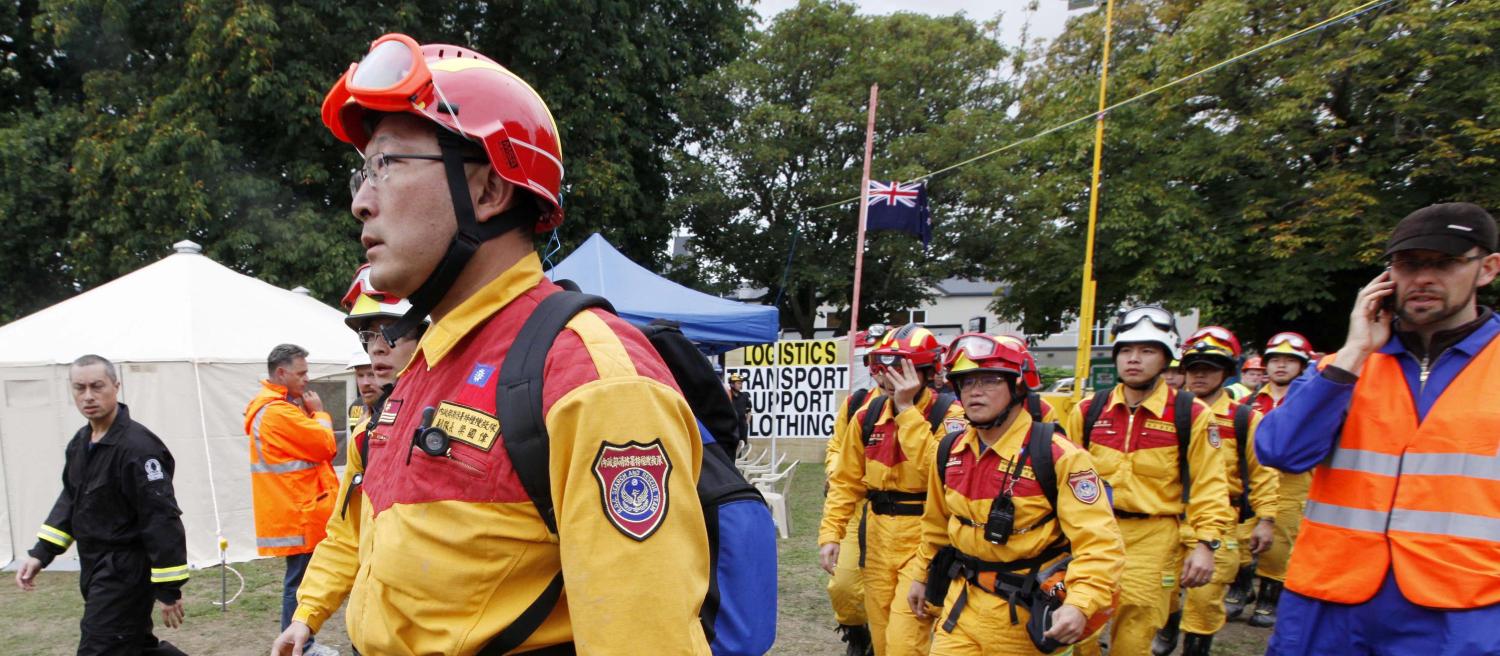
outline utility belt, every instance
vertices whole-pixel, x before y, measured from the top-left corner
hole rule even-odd
[[[1008,562],[987,561],[964,553],[951,546],[940,549],[929,564],[926,601],[935,606],[943,606],[951,582],[962,580],[974,587],[1001,597],[1007,601],[1012,625],[1019,624],[1018,605],[1025,605],[1031,612],[1032,620],[1028,622],[1028,634],[1036,646],[1046,654],[1062,646],[1042,637],[1051,611],[1060,607],[1063,594],[1060,575],[1054,589],[1044,589],[1044,582],[1059,571],[1064,571],[1071,558],[1065,558],[1048,568],[1043,566],[1069,553],[1066,543],[1060,540],[1035,557]],[[948,633],[953,631],[966,605],[969,586],[965,586],[956,599],[941,628]]]
[[[926,493],[871,490],[866,493],[870,511],[880,515],[911,516],[920,516],[923,512],[923,503],[926,499]]]
[[[1120,510],[1114,508],[1113,513],[1117,519],[1154,519],[1158,518],[1167,519],[1169,518],[1174,519],[1181,517],[1178,515],[1157,515]]]

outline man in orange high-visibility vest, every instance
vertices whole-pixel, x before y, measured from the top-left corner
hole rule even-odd
[[[1399,222],[1388,243],[1389,268],[1359,291],[1345,343],[1319,373],[1297,387],[1262,424],[1256,447],[1262,462],[1289,472],[1314,471],[1302,526],[1292,554],[1269,654],[1421,654],[1425,656],[1500,653],[1500,508],[1493,500],[1500,497],[1500,419],[1492,394],[1500,381],[1500,316],[1476,303],[1476,291],[1500,275],[1496,222],[1484,209],[1468,203],[1447,203],[1420,209]]]

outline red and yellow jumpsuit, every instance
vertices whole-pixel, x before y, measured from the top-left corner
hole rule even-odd
[[[1255,433],[1264,415],[1257,411],[1252,413],[1245,452],[1249,479],[1249,504],[1253,515],[1238,524],[1233,534],[1223,539],[1220,549],[1215,552],[1215,567],[1213,577],[1207,585],[1188,589],[1181,624],[1182,631],[1202,635],[1212,635],[1222,628],[1226,620],[1224,600],[1228,585],[1232,583],[1240,567],[1248,565],[1252,560],[1248,542],[1252,531],[1261,520],[1275,520],[1277,512],[1277,492],[1279,472],[1261,464],[1254,451]],[[1241,479],[1238,466],[1237,447],[1233,418],[1241,404],[1230,399],[1228,394],[1221,392],[1211,405],[1214,423],[1220,436],[1229,487],[1229,500],[1236,510],[1245,484]]]
[[[1127,557],[1121,583],[1121,602],[1111,628],[1111,654],[1148,654],[1156,632],[1166,623],[1172,596],[1177,592],[1184,542],[1220,540],[1229,536],[1236,518],[1229,504],[1229,487],[1217,428],[1211,429],[1211,411],[1202,401],[1194,401],[1187,459],[1191,478],[1189,504],[1184,508],[1178,462],[1178,438],[1174,424],[1176,392],[1160,380],[1138,407],[1131,409],[1125,402],[1122,384],[1113,389],[1093,430],[1089,450],[1100,473],[1112,488],[1114,510],[1124,539]],[[1069,437],[1081,443],[1085,415],[1093,400],[1086,399],[1073,408],[1065,427]],[[1081,656],[1100,654],[1097,640],[1079,642],[1075,652]],[[1187,528],[1181,530],[1179,518],[1186,513]]]
[[[1038,557],[1051,547],[1065,541],[1073,558],[1066,571],[1066,602],[1090,617],[1111,605],[1125,561],[1124,544],[1089,454],[1059,434],[1052,437],[1052,451],[1058,489],[1058,505],[1055,516],[1028,462],[1013,489],[1016,531],[1003,546],[986,541],[982,527],[999,492],[1009,481],[1017,455],[1024,450],[1033,421],[1022,413],[988,449],[971,426],[947,454],[938,454],[935,445],[927,459],[929,494],[922,520],[922,540],[917,552],[903,570],[904,577],[927,583],[928,566],[939,549],[948,545],[973,558],[991,562],[1015,562]],[[1017,623],[1012,625],[1008,600],[969,580],[957,579],[950,584],[931,649],[932,656],[1008,655],[1038,653],[1026,632],[1029,608],[1016,607]],[[945,629],[961,593],[967,597],[951,631]],[[946,464],[946,483],[938,476],[937,467]]]
[[[842,543],[860,499],[868,499],[865,559],[863,577],[867,620],[877,656],[926,654],[930,637],[930,621],[917,619],[904,600],[911,581],[901,574],[901,568],[915,551],[920,538],[921,498],[926,494],[928,469],[921,460],[951,426],[956,429],[964,423],[962,407],[954,401],[936,430],[931,429],[927,413],[938,396],[931,389],[923,389],[912,406],[897,414],[893,402],[882,403],[874,394],[849,422],[838,449],[837,467],[832,472],[817,544]],[[867,448],[862,432],[865,413],[877,407],[882,409]]]
[[[558,532],[550,533],[512,469],[494,407],[499,371],[522,325],[544,297],[560,289],[543,278],[538,257],[531,253],[429,327],[371,434],[363,491],[371,514],[360,526],[360,561],[348,608],[348,625],[354,646],[365,654],[474,654],[517,618],[562,570],[565,584],[561,599],[517,653],[572,642],[580,654],[710,654],[698,616],[710,576],[706,528],[695,490],[703,449],[694,417],[663,362],[643,335],[616,317],[595,309],[579,314],[556,339],[546,360],[542,410],[550,439],[550,481]],[[448,456],[431,456],[412,445],[427,408],[453,441]],[[622,479],[628,470],[634,483],[622,493],[604,484]]]
[[[861,497],[845,531],[835,569],[828,582],[827,589],[836,621],[843,626],[858,626],[868,623],[864,604],[864,590],[860,562],[862,553],[860,535],[860,528],[866,517],[866,501]],[[841,405],[834,424],[834,434],[827,444],[825,459],[825,476],[830,480],[836,467],[844,432],[848,430],[851,417],[860,408],[849,408],[849,398]],[[874,388],[866,396],[866,401],[880,394],[880,389]]]
[[[1258,558],[1256,575],[1279,582],[1284,582],[1292,549],[1298,535],[1310,488],[1313,471],[1299,473],[1279,472],[1278,504],[1275,519],[1275,530],[1272,546]],[[1277,390],[1273,384],[1266,384],[1253,398],[1253,402],[1258,411],[1264,415],[1280,406],[1288,389]]]
[[[357,476],[362,480],[364,466],[357,443],[367,438],[366,431],[376,418],[363,416],[350,434],[355,436],[348,451],[348,459],[332,515],[326,524],[326,536],[315,549],[297,593],[298,604],[293,619],[306,624],[315,634],[348,597],[362,561],[361,555],[370,553],[369,533],[360,531],[370,520],[371,512],[360,487],[352,484]]]

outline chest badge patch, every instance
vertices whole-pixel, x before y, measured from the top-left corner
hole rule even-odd
[[[445,401],[440,403],[434,416],[433,426],[442,429],[451,440],[463,443],[487,452],[492,448],[500,432],[500,422],[496,417],[488,413],[452,402]]]
[[[143,464],[147,482],[162,480],[166,477],[158,460],[154,458],[145,461]]]
[[[1209,445],[1216,449],[1220,447],[1222,442],[1219,428],[1217,425],[1209,424],[1207,432],[1207,437]]]
[[[397,399],[387,401],[377,421],[378,425],[390,425],[394,424],[401,408],[403,404],[402,400]]]
[[[966,428],[967,423],[964,419],[958,418],[947,419],[945,423],[945,429],[947,433],[962,431]]]
[[[644,541],[659,528],[666,515],[669,506],[668,483],[672,465],[659,439],[645,444],[633,441],[623,444],[603,443],[593,463],[593,470],[600,487],[601,500],[605,516],[620,532],[637,541]]]
[[[481,363],[476,363],[466,380],[467,385],[481,387],[485,386],[492,376],[495,371],[495,366]]]
[[[1068,484],[1073,494],[1082,504],[1094,504],[1100,496],[1101,484],[1094,470],[1083,472],[1074,472],[1069,475]]]

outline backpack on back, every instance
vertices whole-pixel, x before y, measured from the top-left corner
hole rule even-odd
[[[723,450],[716,446],[715,431],[734,431],[734,410],[709,362],[675,326],[659,321],[643,331],[668,367],[698,421],[704,445],[697,491],[709,537],[710,585],[699,616],[715,656],[757,656],[768,651],[775,639],[776,607],[776,526],[757,488],[746,481]],[[504,432],[503,442],[518,478],[552,533],[557,531],[550,489],[549,441],[542,408],[543,369],[552,343],[575,315],[594,307],[614,311],[604,298],[564,290],[546,297],[524,324],[501,368],[496,388],[496,411]],[[479,653],[504,654],[518,647],[539,627],[559,600],[564,572],[559,572],[541,596]]]
[[[890,396],[881,396],[867,409],[861,423],[861,439],[866,447],[870,446],[875,427],[886,406],[892,402]],[[936,431],[943,423],[946,418],[947,411],[958,398],[949,392],[934,392],[935,400],[929,409],[926,417],[931,431]]]
[[[1191,412],[1195,398],[1190,392],[1179,390],[1175,394],[1174,409],[1174,427],[1178,440],[1178,464],[1184,510],[1189,502],[1191,481],[1188,458],[1188,450],[1191,433],[1192,418]],[[1081,439],[1084,450],[1089,450],[1092,431],[1104,408],[1108,401],[1111,389],[1098,391],[1091,399],[1085,417]],[[1112,491],[1106,482],[1106,486],[1112,502]]]

